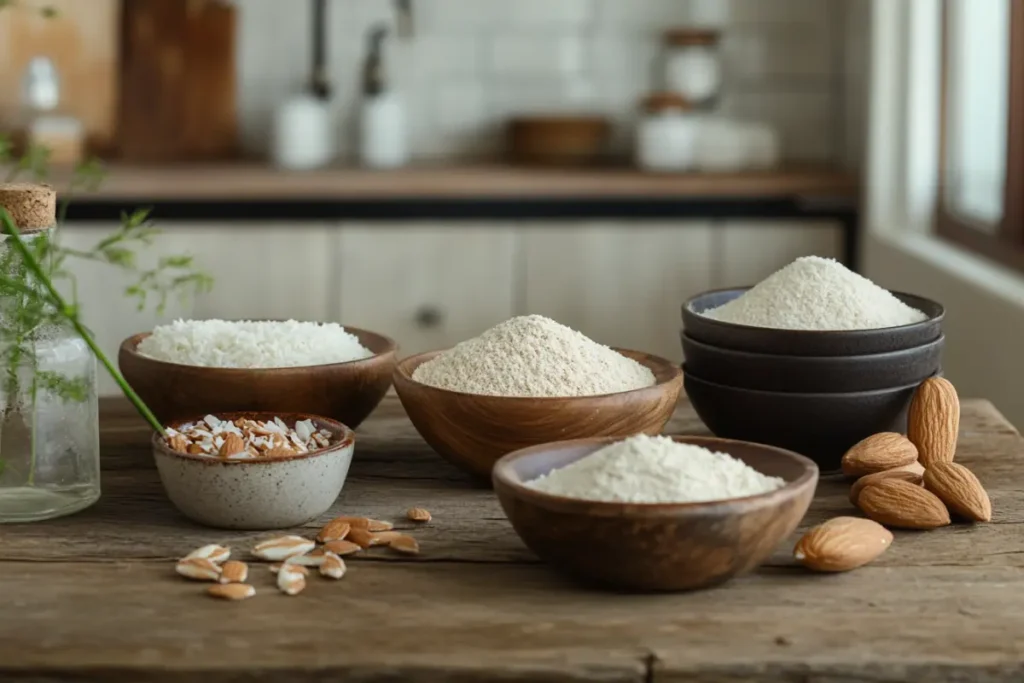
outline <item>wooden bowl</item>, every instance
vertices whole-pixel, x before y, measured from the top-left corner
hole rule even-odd
[[[284,457],[264,457],[248,460],[226,460],[214,457],[173,452],[159,434],[154,433],[152,440],[154,456],[161,481],[170,500],[187,518],[204,525],[225,529],[268,530],[299,526],[317,518],[329,509],[341,492],[352,460],[355,436],[344,424],[312,415],[267,412],[216,413],[216,417],[227,420],[242,418],[268,421],[278,416],[291,428],[297,422],[308,419],[319,429],[328,429],[336,442],[323,449],[300,455]],[[203,415],[167,424],[172,428],[203,419]]]
[[[587,582],[606,588],[645,591],[679,591],[708,587],[757,568],[801,522],[812,500],[818,479],[818,468],[807,457],[766,445],[707,437],[675,436],[674,440],[733,455],[764,474],[783,478],[787,485],[769,493],[722,501],[670,504],[633,504],[586,501],[557,496],[527,488],[524,483],[550,471],[568,465],[617,439],[586,439],[541,445],[509,453],[494,466],[493,486],[516,533],[531,550],[556,569]]]
[[[223,368],[183,365],[153,359],[137,353],[138,343],[151,333],[146,332],[129,337],[121,345],[118,358],[119,368],[127,381],[160,420],[165,424],[197,414],[248,411],[306,413],[336,420],[354,429],[376,408],[388,390],[396,361],[397,344],[388,337],[362,329],[346,327],[374,355],[369,358],[340,363],[290,368]]]
[[[940,371],[945,336],[922,346],[885,353],[851,356],[804,356],[765,354],[727,349],[699,342],[681,332],[680,336],[687,369],[698,377],[716,383],[734,387],[771,391],[817,393],[839,393],[880,390],[920,382]]]
[[[489,481],[493,464],[505,454],[526,447],[558,440],[603,436],[622,437],[642,432],[653,435],[659,433],[673,413],[682,385],[681,369],[670,361],[636,351],[614,349],[619,353],[648,367],[655,374],[656,384],[650,387],[606,395],[556,398],[506,397],[471,394],[446,390],[413,381],[412,375],[416,368],[443,351],[423,353],[401,360],[394,371],[395,389],[414,426],[430,446],[451,463],[473,475]]]
[[[738,297],[751,288],[747,287],[708,291],[691,298],[682,307],[682,317],[685,333],[697,342],[728,349],[758,353],[800,356],[856,356],[897,351],[919,347],[940,339],[944,309],[941,304],[919,296],[898,292],[891,292],[899,299],[929,316],[924,321],[907,325],[869,330],[820,331],[786,330],[740,325],[714,320],[700,314],[705,311],[718,307]]]
[[[593,164],[600,161],[605,151],[611,128],[608,118],[592,116],[529,116],[513,118],[508,124],[508,141],[510,157],[514,163],[547,166],[576,166]]]
[[[837,393],[793,393],[761,391],[713,383],[696,376],[684,365],[686,393],[698,415],[711,432],[720,437],[759,442],[795,451],[813,459],[825,473],[839,470],[841,457],[851,446],[870,435],[882,432],[905,432],[908,406],[918,383],[874,391]]]

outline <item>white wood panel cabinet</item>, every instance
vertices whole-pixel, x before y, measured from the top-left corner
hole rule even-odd
[[[70,259],[68,264],[77,277],[79,299],[83,307],[83,316],[107,354],[116,354],[120,342],[126,337],[177,318],[293,318],[303,320],[330,320],[330,281],[332,229],[324,224],[258,224],[238,225],[194,223],[158,223],[163,233],[150,248],[140,250],[140,264],[154,264],[160,257],[175,254],[193,254],[198,267],[214,276],[213,290],[192,299],[184,307],[176,300],[169,301],[165,314],[157,316],[152,306],[141,312],[137,310],[135,302],[124,297],[124,289],[132,282],[130,278],[107,266]],[[62,229],[61,241],[69,247],[86,250],[117,227],[113,224],[68,224]],[[100,390],[103,395],[117,394],[114,383],[101,373]]]
[[[393,337],[399,343],[401,356],[447,347],[478,334],[513,315],[516,244],[515,228],[508,223],[438,225],[417,223],[344,224],[340,230],[336,263],[336,286],[340,294],[340,303],[335,318],[344,324],[373,330]]]
[[[716,227],[715,238],[719,244],[720,263],[713,287],[720,288],[753,285],[801,256],[814,255],[842,260],[843,254],[843,233],[840,224],[832,222],[725,222]]]
[[[702,222],[610,223],[544,224],[524,228],[525,260],[525,312],[543,314],[580,331],[600,343],[644,351],[680,361],[682,356],[678,334],[681,327],[680,306],[687,297],[711,287],[712,273],[711,224]]]

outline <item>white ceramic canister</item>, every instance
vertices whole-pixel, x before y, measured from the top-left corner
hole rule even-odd
[[[645,98],[642,103],[643,114],[637,124],[635,157],[637,165],[642,169],[654,171],[687,171],[695,167],[699,120],[690,111],[690,105],[684,97],[674,93],[654,93]]]
[[[720,35],[716,31],[700,29],[674,29],[664,34],[664,79],[667,90],[680,93],[697,108],[705,108],[717,99],[722,84],[722,73],[719,50]]]
[[[394,168],[402,166],[408,161],[408,148],[404,110],[398,94],[392,91],[385,91],[365,97],[361,106],[359,126],[360,130],[359,139],[360,162],[366,167],[375,168]]]
[[[725,118],[710,117],[702,121],[696,152],[696,165],[701,172],[738,172],[749,168],[749,160],[747,139],[742,125]]]
[[[282,168],[292,170],[310,170],[328,165],[335,157],[336,144],[329,102],[309,94],[304,94],[288,100],[280,105],[275,112],[271,140],[271,158],[274,164]]]

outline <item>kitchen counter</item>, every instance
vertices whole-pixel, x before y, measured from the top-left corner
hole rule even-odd
[[[75,516],[40,524],[0,527],[0,678],[58,681],[314,681],[349,678],[365,681],[731,681],[807,680],[1016,682],[1024,676],[1024,545],[1019,526],[1024,518],[1024,440],[988,401],[964,400],[957,460],[969,465],[989,488],[995,512],[993,523],[896,534],[895,545],[870,566],[843,575],[813,575],[792,564],[793,535],[760,570],[712,590],[689,594],[627,595],[596,592],[571,583],[539,562],[515,536],[491,491],[477,488],[433,453],[413,430],[396,399],[390,396],[358,432],[355,459],[344,492],[331,513],[358,514],[400,522],[408,506],[427,507],[434,521],[411,532],[420,540],[421,555],[408,558],[377,549],[348,559],[349,573],[337,584],[313,575],[306,590],[295,598],[280,595],[264,567],[252,565],[257,596],[239,604],[219,602],[202,595],[206,587],[175,575],[172,560],[209,541],[231,545],[242,556],[259,534],[223,532],[195,526],[181,517],[164,497],[149,451],[147,427],[119,401],[104,403],[102,425],[104,496],[96,506]],[[846,481],[825,476],[801,530],[835,515],[852,513]],[[706,432],[684,398],[666,432]],[[314,535],[316,524],[293,532]]]
[[[767,172],[720,174],[653,174],[631,169],[576,169],[558,170],[497,165],[414,167],[391,171],[339,168],[302,172],[281,171],[261,164],[221,164],[190,166],[136,167],[115,165],[108,167],[109,174],[98,191],[78,198],[77,202],[120,201],[147,202],[201,200],[239,201],[292,200],[510,198],[573,199],[719,197],[771,198],[792,197],[847,199],[857,196],[857,177],[828,167],[806,167]],[[56,178],[58,189],[67,187],[67,178]]]

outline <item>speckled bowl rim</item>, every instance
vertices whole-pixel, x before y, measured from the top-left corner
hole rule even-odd
[[[159,433],[154,432],[151,439],[154,453],[182,460],[197,462],[210,465],[238,466],[267,464],[300,461],[333,454],[354,446],[355,442],[355,432],[340,422],[316,415],[283,411],[276,413],[272,411],[234,411],[214,415],[221,419],[233,420],[241,417],[264,416],[272,418],[281,414],[295,415],[321,424],[336,434],[342,434],[342,440],[325,448],[294,456],[277,456],[238,460],[228,460],[215,457],[177,452],[169,448],[164,439]],[[181,424],[202,421],[204,416],[175,420],[164,426],[176,429]]]
[[[356,367],[361,364],[374,362],[389,355],[395,357],[399,349],[397,342],[389,336],[363,328],[341,325],[346,332],[368,334],[380,338],[386,348],[368,357],[335,363],[267,368],[239,368],[182,364],[156,359],[137,352],[137,346],[141,341],[152,334],[152,330],[132,334],[121,342],[119,349],[145,362],[164,367],[214,371],[220,373],[242,375],[255,373],[264,374],[277,374],[282,375],[291,372],[308,370],[312,368],[323,369],[346,367]],[[281,322],[281,320],[261,319],[252,322]]]
[[[448,351],[454,347],[449,347],[420,353],[398,360],[393,375],[409,383],[431,391],[466,399],[511,402],[525,402],[546,404],[553,407],[560,402],[577,402],[589,400],[600,400],[654,391],[661,393],[669,385],[682,381],[682,369],[678,364],[659,356],[642,351],[617,347],[607,347],[621,355],[625,352],[642,355],[662,366],[670,374],[666,379],[649,386],[618,392],[602,394],[574,396],[542,397],[506,396],[484,394],[478,394],[451,390],[423,383],[413,379],[412,375],[418,367],[428,360],[428,356],[432,357]],[[655,369],[651,363],[631,358],[650,370],[656,375]],[[406,371],[406,365],[411,366],[411,370]]]
[[[698,514],[715,512],[721,507],[727,515],[728,508],[736,504],[755,504],[759,507],[775,507],[794,497],[806,486],[820,476],[819,466],[809,458],[789,450],[754,442],[701,435],[665,435],[674,440],[724,452],[720,445],[742,444],[795,462],[803,467],[803,474],[774,491],[748,496],[711,501],[672,503],[624,503],[586,500],[555,495],[529,488],[522,482],[512,478],[512,463],[516,460],[533,457],[545,452],[592,445],[599,447],[622,441],[624,437],[598,437],[552,442],[531,446],[508,453],[497,461],[492,470],[492,481],[496,489],[504,487],[512,491],[514,495],[546,509],[600,516],[656,518],[662,516],[670,517],[684,511]]]
[[[683,310],[701,318],[702,322],[725,329],[733,329],[746,332],[759,332],[765,334],[775,333],[819,338],[824,337],[838,338],[843,336],[856,335],[879,334],[891,331],[905,331],[920,327],[924,327],[944,320],[945,308],[941,303],[920,295],[894,290],[885,290],[899,297],[909,297],[923,301],[937,307],[938,313],[922,321],[891,327],[845,330],[800,330],[752,326],[722,321],[708,317],[693,309],[694,302],[709,295],[727,292],[747,292],[755,286],[750,286],[730,287],[707,290],[688,298],[682,306]]]

